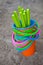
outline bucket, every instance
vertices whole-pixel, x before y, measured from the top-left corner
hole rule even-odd
[[[30,47],[30,48],[27,49],[21,52],[22,55],[26,57],[29,56],[33,55],[35,53],[36,47],[36,41],[34,41]]]

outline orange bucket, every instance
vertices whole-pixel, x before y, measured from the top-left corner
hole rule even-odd
[[[28,56],[30,56],[34,54],[36,49],[35,45],[36,47],[36,41],[34,41],[30,47],[30,48],[27,49],[21,52],[21,54],[27,57]]]

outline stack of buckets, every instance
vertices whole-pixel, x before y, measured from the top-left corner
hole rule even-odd
[[[36,49],[35,47],[36,47],[36,41],[39,38],[39,35],[40,35],[40,29],[39,28],[38,22],[36,20],[30,19],[30,25],[24,27],[22,26],[23,20],[22,17],[19,15],[19,17],[21,17],[21,19],[19,20],[20,22],[17,24],[17,21],[15,19],[18,16],[15,17],[15,15],[17,15],[17,13],[15,14],[15,12],[13,13],[12,18],[14,22],[14,24],[12,26],[13,33],[12,33],[12,43],[15,46],[17,51],[23,55],[27,57],[27,56],[30,56],[34,54]],[[26,16],[28,20],[26,22],[29,20],[28,17]],[[20,26],[19,23],[21,24],[21,27],[19,27]],[[24,23],[25,24],[25,22]],[[29,15],[29,14],[28,14]],[[24,20],[25,21],[25,20]],[[15,22],[16,21],[16,22]],[[22,22],[22,23],[21,23]],[[17,24],[17,25],[16,24]]]

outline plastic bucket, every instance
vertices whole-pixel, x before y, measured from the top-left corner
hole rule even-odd
[[[34,54],[36,49],[36,41],[34,41],[31,46],[27,49],[21,52],[21,54],[27,57],[28,56],[30,56]]]

